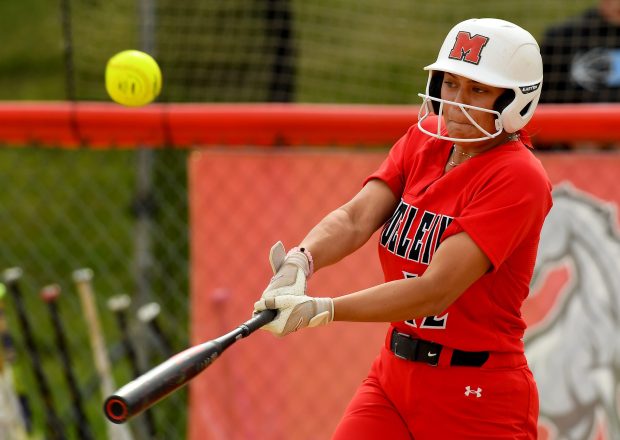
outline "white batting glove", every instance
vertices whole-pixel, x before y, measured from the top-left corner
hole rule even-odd
[[[263,298],[256,302],[254,306],[254,312],[257,313],[267,309],[275,309],[279,312],[274,320],[261,328],[266,330],[277,336],[284,336],[305,327],[315,327],[327,324],[333,320],[334,311],[333,306],[333,300],[330,298],[316,298],[307,296],[285,295],[281,295],[273,298]]]
[[[261,297],[262,299],[271,298],[281,295],[305,295],[306,290],[307,280],[312,275],[313,267],[310,254],[302,249],[294,248],[287,254],[281,241],[279,241],[271,247],[269,259],[274,275]]]

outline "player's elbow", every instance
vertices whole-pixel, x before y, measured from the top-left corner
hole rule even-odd
[[[437,316],[442,315],[445,311],[455,300],[459,296],[460,292],[457,292],[454,287],[448,286],[445,283],[437,282],[420,277],[420,281],[427,282],[425,300],[421,308],[420,313],[421,316]]]
[[[437,300],[430,305],[429,309],[429,313],[424,316],[438,316],[443,315],[448,307],[450,306],[451,302],[447,301],[439,300]]]
[[[426,308],[427,310],[425,311],[424,316],[438,316],[442,315],[452,302],[447,301],[442,298],[436,298],[430,302]]]
[[[342,222],[347,225],[347,230],[350,237],[351,241],[356,249],[358,248],[368,241],[374,231],[369,227],[368,223],[363,221],[358,214],[347,205],[345,205],[333,211],[341,218]]]

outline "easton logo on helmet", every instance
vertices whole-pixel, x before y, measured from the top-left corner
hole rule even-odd
[[[466,31],[459,31],[456,37],[456,40],[448,58],[463,61],[477,65],[480,62],[482,49],[485,47],[490,38],[479,34],[472,35]]]
[[[540,83],[539,83],[528,86],[523,86],[519,87],[522,93],[525,94],[533,92],[539,89]]]

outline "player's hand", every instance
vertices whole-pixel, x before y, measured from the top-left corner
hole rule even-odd
[[[312,271],[312,265],[305,253],[296,248],[292,250],[287,254],[282,243],[279,241],[271,247],[269,259],[274,275],[261,297],[262,299],[271,298],[281,295],[305,295],[306,290],[307,280],[310,276]]]
[[[263,298],[256,302],[254,306],[254,312],[257,313],[267,309],[276,309],[278,313],[275,319],[271,322],[261,328],[266,330],[277,336],[284,336],[305,327],[314,327],[327,324],[333,320],[333,300],[330,298],[316,298],[307,296],[285,295],[281,295],[273,298]]]

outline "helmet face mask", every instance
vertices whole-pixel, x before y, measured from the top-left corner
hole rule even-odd
[[[498,111],[451,101],[420,94],[418,95],[424,98],[426,104],[421,106],[418,116],[418,125],[420,130],[425,133],[434,137],[455,142],[478,142],[494,138],[500,135],[503,131],[503,127],[501,121],[501,115]],[[443,108],[446,105],[453,105],[458,107],[473,126],[477,128],[483,136],[476,138],[457,138],[441,135]],[[469,114],[468,110],[474,110],[492,114],[496,116],[495,123],[495,132],[491,133],[486,130]],[[438,115],[437,122],[436,132],[434,133],[424,128],[421,123],[431,115],[431,110]]]
[[[531,34],[518,26],[504,20],[492,19],[471,19],[458,24],[449,32],[441,48],[436,62],[424,68],[429,71],[426,93],[419,95],[423,100],[419,116],[418,126],[424,132],[438,138],[459,142],[476,142],[498,137],[502,132],[513,133],[523,128],[532,117],[540,97],[542,82],[542,61],[538,44]],[[507,91],[497,99],[493,109],[484,109],[441,99],[441,88],[444,72],[465,77],[485,85],[506,89]],[[439,121],[436,133],[430,132],[422,127],[422,122],[431,115],[431,110],[442,119],[444,105],[457,105],[483,136],[475,139],[450,138],[441,134]],[[490,133],[484,130],[471,118],[465,109],[471,109],[495,114],[497,119],[495,124],[496,132]]]

